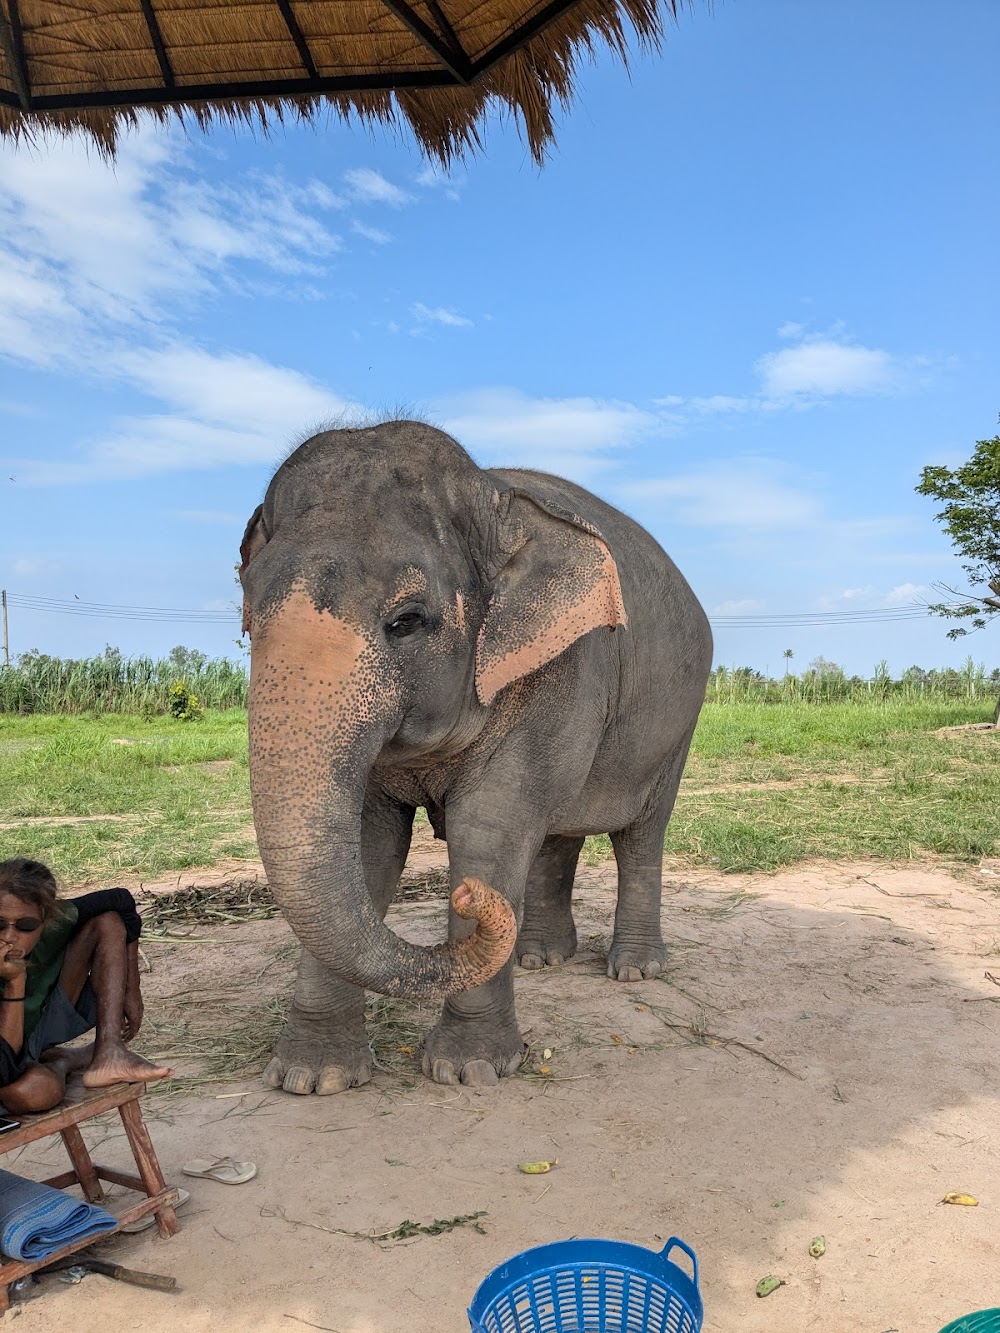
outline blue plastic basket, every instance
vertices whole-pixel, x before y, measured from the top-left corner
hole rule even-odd
[[[579,1239],[549,1244],[522,1252],[495,1269],[479,1286],[468,1312],[473,1333],[699,1333],[703,1319],[703,1305],[698,1286],[698,1265],[695,1253],[681,1240],[673,1236],[659,1253],[635,1245],[599,1239]],[[690,1259],[694,1274],[690,1276],[667,1256],[677,1247]]]
[[[968,1315],[947,1325],[940,1333],[1000,1333],[1000,1308],[993,1308]]]

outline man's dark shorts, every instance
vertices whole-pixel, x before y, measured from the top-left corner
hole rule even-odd
[[[27,1039],[24,1049],[25,1064],[37,1063],[42,1051],[50,1047],[68,1042],[95,1028],[97,1020],[97,1006],[90,982],[86,980],[75,1007],[69,1000],[61,984],[57,984],[41,1012],[38,1023]]]

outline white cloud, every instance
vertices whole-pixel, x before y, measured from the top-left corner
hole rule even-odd
[[[291,430],[338,415],[350,406],[343,398],[297,372],[250,355],[183,344],[171,329],[192,301],[221,288],[252,283],[246,265],[281,276],[283,292],[289,292],[288,275],[322,274],[322,262],[342,246],[341,238],[327,229],[319,213],[344,207],[344,202],[319,181],[293,187],[277,176],[255,175],[243,189],[217,186],[193,174],[181,139],[161,132],[128,136],[113,167],[92,155],[78,139],[55,140],[33,153],[0,146],[0,292],[0,354],[34,366],[65,371],[81,378],[116,381],[149,397],[155,410],[121,419],[104,435],[62,460],[7,458],[8,470],[23,484],[71,484],[187,468],[269,461],[279,454]]]
[[[883,350],[824,339],[816,339],[766,354],[754,365],[760,377],[765,397],[784,401],[798,396],[821,397],[891,392],[901,384],[901,369],[896,359]]]
[[[343,173],[351,198],[359,202],[385,204],[398,209],[412,201],[411,195],[385,178],[382,174],[371,168],[356,168]]]
[[[63,462],[15,459],[10,462],[20,482],[27,485],[74,484],[109,478],[133,478],[175,470],[212,468],[226,463],[241,465],[275,461],[288,441],[289,433],[349,412],[355,406],[298,372],[268,363],[252,355],[214,354],[192,347],[147,348],[119,355],[119,375],[173,411],[121,419],[111,434],[90,444],[83,462]]]
[[[446,199],[457,203],[460,198],[460,191],[464,182],[457,181],[455,177],[438,166],[433,164],[427,164],[415,178],[416,186],[426,189],[441,189]]]
[[[925,606],[932,593],[931,586],[906,582],[895,586],[885,592],[870,584],[846,588],[838,592],[824,595],[818,599],[818,604],[823,610],[889,608],[908,608]]]
[[[674,394],[655,399],[658,405],[672,409],[680,420],[703,416],[760,413],[812,407],[839,397],[895,394],[914,390],[931,383],[950,362],[948,358],[927,355],[903,356],[852,342],[839,325],[823,334],[810,334],[802,324],[788,322],[777,331],[780,337],[793,340],[793,344],[759,356],[753,367],[759,383],[758,393],[750,395],[717,394],[685,398]]]
[[[614,451],[662,430],[660,417],[626,402],[588,398],[534,398],[512,388],[495,388],[457,395],[432,404],[440,424],[487,465],[534,467],[584,481],[615,466]]]
[[[13,572],[16,576],[24,578],[31,578],[51,575],[59,572],[62,567],[61,561],[51,558],[37,558],[22,557],[14,559],[12,567]]]
[[[3,281],[5,325],[21,318],[47,342],[48,331],[85,319],[88,325],[161,322],[164,302],[188,303],[224,280],[229,286],[247,279],[235,266],[250,263],[284,274],[321,272],[321,262],[343,244],[317,217],[314,210],[332,206],[333,196],[316,182],[300,189],[273,175],[254,177],[248,189],[217,187],[187,171],[181,139],[175,135],[146,131],[127,136],[113,165],[96,158],[79,138],[53,139],[35,153],[0,145],[0,252],[5,267],[20,275],[20,283]],[[1,344],[9,354],[45,365],[52,358],[28,342],[17,352],[7,335]],[[57,349],[68,350],[66,336],[57,340]]]
[[[717,462],[713,467],[666,478],[651,478],[621,487],[619,493],[638,505],[654,505],[659,509],[666,508],[672,520],[686,525],[735,529],[765,529],[777,532],[813,527],[821,518],[821,505],[816,497],[783,481],[777,468],[766,460],[739,460]]]
[[[744,615],[763,610],[765,602],[753,599],[728,600],[713,608],[710,614],[715,615]]]
[[[887,607],[898,607],[918,605],[925,605],[929,596],[933,593],[929,585],[906,582],[892,588],[885,596],[882,604]]]
[[[450,327],[470,328],[474,326],[474,321],[452,310],[441,307],[432,308],[418,302],[412,306],[411,312],[420,324],[435,322]]]
[[[872,584],[844,589],[838,592],[821,596],[818,600],[819,607],[824,610],[846,609],[854,609],[860,602],[869,603],[878,595]]]
[[[392,235],[384,230],[366,225],[356,220],[352,224],[352,231],[375,244],[382,245],[389,243],[392,239]]]

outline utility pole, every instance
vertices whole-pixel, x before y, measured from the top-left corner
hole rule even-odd
[[[7,602],[7,593],[5,589],[0,592],[0,603],[2,603],[2,624],[3,646],[3,656],[4,666],[9,666],[9,648],[8,625]]]

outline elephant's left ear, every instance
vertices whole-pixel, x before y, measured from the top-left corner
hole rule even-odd
[[[263,517],[263,505],[258,505],[246,526],[240,549],[241,563],[239,569],[239,576],[241,580],[249,564],[270,538]],[[243,600],[242,633],[251,632],[251,611],[245,594]]]
[[[477,643],[476,684],[479,701],[488,705],[501,689],[552,660],[585,634],[597,628],[626,626],[627,620],[616,563],[599,529],[569,511],[516,490],[505,494],[511,498],[504,521],[506,539],[499,544],[512,552],[494,578],[491,598]]]

